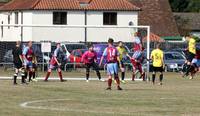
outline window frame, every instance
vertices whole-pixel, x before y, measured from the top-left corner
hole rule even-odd
[[[52,13],[53,17],[53,25],[67,25],[67,14],[69,13],[65,12],[59,11],[55,11]],[[58,17],[57,18],[60,18],[58,19],[56,19],[56,16],[57,14]],[[62,17],[65,16],[65,17],[63,20]],[[60,21],[56,21],[58,20],[59,20]]]
[[[118,16],[117,18],[118,14],[117,12],[103,12],[103,25],[118,25]],[[107,15],[107,16],[106,17],[106,15]],[[112,17],[113,16],[115,17]],[[106,20],[106,18],[107,18],[107,19]]]
[[[19,24],[19,12],[15,12],[14,15],[15,13],[15,24]]]

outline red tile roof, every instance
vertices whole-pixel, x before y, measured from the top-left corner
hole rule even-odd
[[[173,14],[168,0],[129,0],[129,1],[138,6],[141,7],[142,11],[139,12],[139,25],[150,25],[151,27],[151,32],[157,35],[162,37],[165,36],[178,36],[180,35],[178,30],[176,22],[173,16]]]
[[[0,8],[0,10],[106,10],[129,11],[136,11],[140,10],[140,8],[132,4],[126,0],[13,0]],[[80,3],[84,3],[84,2],[89,4],[84,7],[81,7]]]
[[[92,0],[90,4],[87,8],[87,9],[92,10],[141,10],[139,9],[141,8],[137,7],[126,0]]]
[[[6,2],[0,2],[0,7],[6,4]]]
[[[81,3],[90,3],[92,1],[90,0],[77,0]]]

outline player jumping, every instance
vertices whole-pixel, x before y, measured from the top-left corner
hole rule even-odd
[[[59,54],[63,53],[62,52],[60,43],[57,43],[56,47],[57,45],[57,48],[55,50],[53,55],[50,61],[50,63],[49,68],[44,81],[48,81],[48,79],[53,69],[57,69],[59,77],[60,77],[60,81],[63,82],[65,81],[62,76],[62,72],[61,67],[60,69],[61,63],[59,61]]]
[[[112,81],[112,77],[113,75],[117,83],[117,88],[118,90],[122,90],[122,88],[120,86],[120,81],[118,75],[118,61],[120,61],[119,58],[119,53],[117,49],[113,46],[114,40],[110,38],[108,41],[108,46],[104,51],[100,61],[100,65],[99,63],[100,67],[105,56],[107,59],[107,66],[108,82],[108,88],[105,90],[111,90]],[[122,69],[122,68],[121,64],[119,64],[121,69]]]
[[[140,73],[142,78],[143,78],[144,81],[145,79],[145,75],[142,69],[142,66],[141,61],[143,60],[142,57],[143,59],[142,54],[142,44],[140,38],[138,37],[139,33],[137,31],[134,35],[133,42],[133,49],[134,53],[131,59],[131,61],[133,68],[132,81],[136,80],[135,79],[135,71],[138,69]]]
[[[142,68],[142,63],[144,60],[144,56],[142,52],[144,49],[142,49],[142,51],[134,53],[135,54],[131,57],[130,57],[133,69],[132,70],[132,81],[135,81],[136,71],[138,70],[141,76],[140,78],[144,79],[142,80],[145,81],[145,73]]]
[[[196,72],[200,72],[200,50],[198,47],[196,50],[196,54],[194,59],[192,60],[192,64],[191,68],[189,72],[190,72],[190,79],[193,79],[196,73]]]
[[[183,76],[188,76],[190,71],[192,67],[192,63],[191,63],[194,58],[195,58],[196,52],[196,40],[191,36],[193,35],[188,35],[190,36],[186,37],[186,39],[188,42],[188,49],[187,47],[188,52],[186,57],[187,59],[185,63],[186,67],[186,72],[181,76],[185,77]]]
[[[151,59],[153,62],[153,70],[152,79],[152,83],[155,84],[156,73],[159,72],[160,72],[159,81],[160,81],[159,85],[162,85],[163,75],[163,67],[165,66],[163,57],[163,55],[164,57],[163,52],[160,48],[160,44],[158,44],[156,45],[156,49],[154,49],[151,53]]]

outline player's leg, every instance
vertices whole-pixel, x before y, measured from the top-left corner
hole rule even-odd
[[[110,62],[108,65],[107,63],[107,68],[108,82],[108,86],[106,90],[111,90],[112,80],[112,76],[114,73],[114,72],[112,68],[112,64]]]
[[[141,63],[138,64],[138,69],[140,73],[141,77],[143,80],[143,81],[147,80],[145,78],[145,72],[143,71]]]
[[[187,59],[184,64],[182,66],[182,70],[181,71],[182,77],[184,77],[187,69]]]
[[[32,80],[36,82],[37,82],[36,78],[36,74],[37,68],[36,64],[33,64],[33,70],[32,75],[33,79]]]
[[[159,85],[160,85],[164,84],[162,83],[164,75],[163,77],[163,68],[161,67],[159,67],[160,76],[159,77],[159,81],[160,81]]]
[[[31,61],[30,60],[27,64],[28,72],[29,77],[28,82],[32,81],[33,69],[33,65]]]
[[[54,69],[55,66],[54,66],[50,64],[49,67],[49,69],[48,70],[44,81],[48,81],[49,76],[51,75],[52,69]]]
[[[61,82],[62,82],[66,81],[64,80],[62,75],[62,71],[60,67],[57,68],[59,69],[57,69],[59,77]]]
[[[26,64],[24,67],[24,76],[26,81],[27,81],[28,73],[28,68]]]
[[[32,81],[33,69],[32,67],[29,67],[29,82],[31,82]]]
[[[19,71],[19,70],[16,66],[15,70],[15,74],[12,76],[14,76],[13,81],[14,79],[13,84],[16,85],[17,83],[17,78]]]
[[[26,77],[25,72],[26,72],[24,67],[23,67],[20,69],[21,73],[21,83],[23,84],[27,84],[25,80],[25,75]]]
[[[116,79],[117,88],[118,90],[122,90],[122,88],[120,86],[120,80],[118,74],[118,64],[117,63],[113,63],[114,75],[115,81]]]
[[[190,72],[190,78],[188,79],[193,79],[197,71],[196,68],[197,70],[196,64],[192,64],[194,65],[191,65]]]
[[[99,80],[101,81],[105,81],[103,80],[102,80],[101,75],[99,70],[99,66],[95,63],[93,63],[92,66],[96,72],[96,74]]]
[[[197,68],[198,68],[197,72],[200,72],[200,59],[197,59]]]
[[[136,63],[134,59],[131,60],[132,66],[132,81],[135,81],[135,75],[137,74],[135,74],[137,67]]]
[[[122,60],[121,63],[121,67],[122,65],[121,73],[121,77],[122,83],[126,83],[125,80],[125,66]]]
[[[91,65],[90,64],[86,64],[86,82],[89,82],[89,76],[90,74],[89,75],[90,71],[90,67]]]
[[[195,54],[191,53],[189,53],[187,65],[185,76],[186,74],[186,76],[189,75],[190,71],[192,67],[192,61],[195,56]]]
[[[135,81],[135,76],[136,68],[137,67],[133,66],[132,73],[132,81]]]
[[[152,80],[153,85],[155,84],[156,72],[157,72],[156,68],[158,67],[153,67]]]

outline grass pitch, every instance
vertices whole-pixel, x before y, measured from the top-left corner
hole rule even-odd
[[[107,84],[106,82],[90,81],[88,84],[84,81],[69,81],[62,83],[58,81],[43,82],[41,81],[27,85],[21,85],[13,86],[11,80],[0,80],[0,116],[81,116],[148,116],[200,116],[200,79],[198,76],[193,80],[182,78],[176,73],[166,73],[164,80],[164,85],[160,86],[156,85],[154,86],[149,83],[143,82],[129,82],[121,85],[124,90],[122,91],[117,91],[114,82],[111,91],[106,91]],[[25,107],[21,107],[22,103],[27,103]]]

